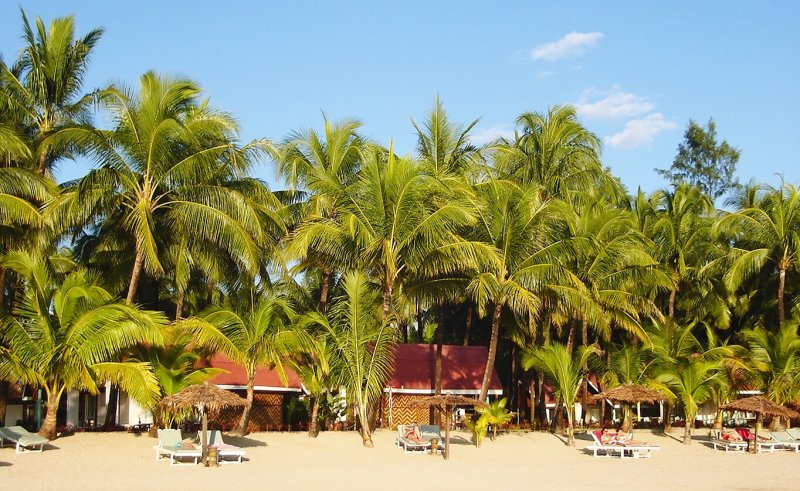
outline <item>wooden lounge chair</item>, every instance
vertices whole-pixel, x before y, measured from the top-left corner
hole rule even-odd
[[[20,426],[13,426],[0,428],[0,447],[3,447],[6,440],[15,444],[16,449],[16,453],[37,452],[43,452],[43,444],[50,443],[48,439],[37,434],[28,432],[26,429]],[[38,451],[36,448],[38,445]]]
[[[787,431],[770,432],[770,434],[774,440],[779,442],[781,447],[792,449],[797,453],[800,453],[800,440],[793,439]]]
[[[246,451],[240,447],[227,444],[223,440],[221,431],[218,430],[208,431],[208,444],[209,448],[216,448],[218,453],[218,463],[223,464],[241,463]],[[198,430],[198,440],[202,443],[202,432]],[[226,457],[233,457],[233,459],[225,458]]]
[[[184,463],[191,464],[197,464],[202,454],[200,448],[190,448],[183,446],[181,439],[181,434],[180,430],[174,429],[158,429],[158,444],[154,447],[157,461],[164,456],[169,456],[170,460],[170,465],[176,465]]]
[[[602,430],[595,430],[590,433],[595,443],[585,448],[588,451],[592,451],[595,457],[602,455],[598,452],[603,452],[607,456],[611,456],[615,453],[619,454],[620,458],[650,458],[652,455],[652,451],[660,450],[659,446],[647,444],[635,443],[620,444],[618,443],[603,443],[601,440]]]
[[[748,448],[748,442],[744,440],[730,440],[723,437],[723,433],[719,430],[713,430],[710,436],[713,447],[716,451],[717,447],[722,447],[726,452],[733,451],[746,452]]]

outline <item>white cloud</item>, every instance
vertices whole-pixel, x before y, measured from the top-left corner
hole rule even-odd
[[[655,106],[643,97],[630,93],[622,92],[620,85],[614,85],[609,92],[601,93],[593,89],[586,90],[578,102],[572,103],[580,115],[589,119],[614,119],[644,114],[651,111]],[[593,102],[588,100],[599,94],[606,96],[601,99]]]
[[[491,142],[500,137],[509,139],[514,137],[514,131],[512,125],[508,124],[499,124],[484,128],[476,128],[470,135],[469,139],[472,144],[477,145],[483,145]]]
[[[603,38],[604,34],[599,32],[586,33],[572,32],[566,35],[557,41],[546,43],[536,47],[530,51],[530,55],[533,59],[551,61],[568,56],[582,54],[592,48]]]
[[[609,146],[625,149],[632,149],[652,142],[657,134],[663,131],[677,128],[677,123],[671,121],[665,120],[661,113],[653,113],[641,119],[628,121],[622,131],[613,135],[605,137],[605,141]]]

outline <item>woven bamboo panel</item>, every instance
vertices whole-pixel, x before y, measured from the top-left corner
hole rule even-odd
[[[388,394],[384,394],[381,403],[382,409],[383,423],[388,426],[390,421],[393,429],[398,425],[403,424],[411,424],[415,423],[424,424],[429,424],[430,411],[427,406],[412,406],[413,402],[430,396],[428,395],[398,394],[393,394],[392,399],[391,420],[389,414],[389,403]]]
[[[275,393],[254,393],[253,406],[251,410],[248,431],[252,432],[265,431],[279,431],[284,429],[283,412],[283,406],[284,398],[283,394]],[[227,431],[233,429],[238,423],[241,417],[242,411],[240,408],[225,408],[221,412],[211,420],[221,429]]]

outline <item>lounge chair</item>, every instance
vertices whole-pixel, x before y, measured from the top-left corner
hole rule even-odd
[[[790,436],[795,440],[800,440],[800,429],[792,428],[786,430],[786,433]]]
[[[202,455],[200,448],[189,448],[183,445],[181,439],[182,438],[180,430],[174,429],[158,429],[158,444],[154,447],[157,461],[164,456],[169,456],[170,460],[170,465],[177,465],[183,463],[190,463],[197,464]],[[190,458],[193,462],[186,460]]]
[[[0,447],[4,446],[4,441],[8,441],[14,443],[16,448],[16,453],[23,453],[32,451],[43,452],[43,444],[50,443],[48,439],[37,434],[28,432],[26,429],[20,426],[13,426],[0,428]],[[35,449],[38,445],[38,450]]]
[[[773,453],[775,449],[781,446],[780,442],[775,440],[770,436],[759,435],[759,439],[756,443],[756,448],[757,452],[767,451]],[[755,441],[755,435],[753,431],[745,428],[738,428],[736,431],[747,441]]]
[[[652,451],[660,450],[660,446],[638,443],[603,443],[601,440],[602,430],[595,430],[590,433],[595,443],[585,448],[586,450],[591,451],[595,457],[601,456],[600,452],[604,452],[606,456],[611,456],[615,453],[619,453],[620,458],[650,458]]]
[[[800,440],[792,438],[790,434],[786,431],[779,431],[775,432],[770,432],[771,437],[776,441],[780,442],[780,446],[790,449],[793,449],[796,453],[800,453]]]
[[[748,448],[748,442],[745,440],[731,440],[723,437],[724,433],[719,430],[713,430],[711,434],[711,440],[714,450],[721,446],[726,452],[731,451],[737,451],[746,452]]]
[[[214,430],[207,433],[208,439],[208,444],[209,448],[216,448],[218,452],[218,462],[221,464],[236,463],[241,463],[246,451],[239,447],[225,443],[222,437],[222,433],[218,430]],[[198,431],[198,439],[202,445],[202,431]],[[227,459],[224,457],[233,457],[233,459]]]
[[[443,443],[440,432],[439,427],[435,425],[420,425],[420,431],[421,437],[420,441],[416,441],[406,436],[406,433],[411,425],[398,425],[396,439],[396,444],[399,448],[403,448],[405,453],[414,453],[412,452],[422,453],[431,448],[431,439],[438,438],[437,450],[443,450]]]

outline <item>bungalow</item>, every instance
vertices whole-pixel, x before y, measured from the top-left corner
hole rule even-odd
[[[382,425],[392,427],[399,424],[429,421],[429,409],[423,406],[417,406],[412,403],[435,394],[435,383],[436,346],[425,344],[401,344],[397,346],[393,373],[386,385],[381,401]],[[485,346],[470,346],[444,345],[442,351],[442,393],[477,397],[479,395],[487,361],[488,351]],[[493,369],[488,394],[494,396],[502,396],[503,389],[497,374]]]
[[[289,399],[302,395],[306,392],[301,380],[297,374],[289,368],[285,367],[288,385],[284,386],[280,379],[277,371],[264,368],[257,369],[255,378],[253,406],[250,415],[249,431],[281,430],[286,426],[287,419],[284,408],[287,407]],[[223,389],[231,390],[242,397],[246,397],[247,376],[244,368],[221,355],[215,355],[210,361],[209,366],[216,368],[221,368],[228,371],[213,378],[211,382]],[[239,420],[241,409],[222,410],[215,421],[224,429],[229,429],[235,427]]]

